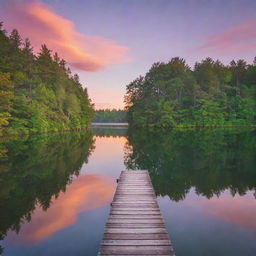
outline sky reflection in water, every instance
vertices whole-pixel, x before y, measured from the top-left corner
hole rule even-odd
[[[99,175],[91,174],[85,174],[87,175],[82,175],[75,179],[68,187],[67,191],[61,193],[57,199],[53,198],[51,207],[47,211],[43,211],[40,207],[37,207],[33,214],[32,220],[28,223],[24,224],[19,234],[17,236],[13,231],[8,234],[7,240],[10,244],[21,245],[34,245],[48,239],[57,231],[77,223],[78,215],[82,212],[94,209],[111,202],[116,186],[113,179]]]
[[[115,179],[120,175],[120,171],[132,165],[139,169],[148,169],[157,193],[160,207],[165,219],[166,225],[177,255],[243,255],[250,256],[255,255],[256,218],[255,181],[255,153],[253,144],[256,138],[255,133],[243,134],[225,134],[218,143],[215,135],[201,134],[200,138],[207,143],[215,146],[206,150],[207,154],[202,151],[195,142],[191,141],[175,144],[175,138],[181,138],[176,135],[168,141],[170,135],[158,137],[156,142],[155,136],[146,135],[144,141],[142,135],[137,137],[136,133],[128,138],[124,136],[98,136],[93,138],[90,147],[84,148],[84,143],[80,143],[69,145],[73,139],[67,143],[67,153],[63,153],[64,159],[75,151],[79,155],[83,155],[84,150],[92,149],[87,162],[85,157],[82,165],[79,157],[75,160],[80,162],[80,175],[75,177],[71,166],[76,166],[75,162],[70,165],[70,175],[74,177],[58,194],[52,193],[50,206],[46,211],[41,208],[42,203],[38,203],[31,215],[31,219],[28,223],[23,218],[18,235],[10,226],[3,243],[4,251],[3,255],[97,255],[99,244],[103,234],[105,222],[109,212],[110,204],[116,185]],[[243,169],[243,176],[240,175],[240,180],[236,180],[236,174],[239,170],[233,168],[230,173],[230,164],[243,147],[248,141],[252,141],[251,146],[247,146],[247,158],[244,163],[240,162]],[[217,161],[214,171],[207,173],[202,169],[208,165],[207,158],[212,159],[211,153],[216,158],[220,157],[216,154],[223,148],[221,155],[225,155],[225,162]],[[186,164],[176,158],[188,155],[186,162],[191,168],[190,172],[184,171]],[[168,143],[172,141],[173,147],[166,146],[164,142]],[[6,147],[11,151],[11,143]],[[56,161],[51,156],[48,161]],[[191,152],[195,152],[197,150],[192,159]],[[188,140],[186,136],[182,140]],[[110,135],[116,132],[111,131]],[[23,157],[19,161],[24,161]]]

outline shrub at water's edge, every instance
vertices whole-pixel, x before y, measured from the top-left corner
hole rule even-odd
[[[57,53],[54,54],[43,44],[38,55],[34,54],[33,49],[28,39],[22,40],[16,28],[8,36],[5,30],[2,29],[2,23],[0,23],[0,136],[7,135],[16,135],[36,133],[42,133],[51,131],[70,130],[75,130],[87,128],[91,121],[93,111],[91,102],[88,96],[86,88],[83,89],[77,74],[72,75],[64,60],[59,57]]]
[[[196,63],[193,70],[187,65],[183,59],[177,57],[172,59],[167,63],[155,63],[144,77],[140,77],[127,85],[125,98],[126,108],[128,112],[128,120],[130,125],[140,127],[177,127],[234,126],[255,125],[256,117],[256,57],[253,64],[249,65],[243,60],[233,61],[227,66],[223,65],[219,60],[215,61],[210,58],[203,60],[199,63]]]

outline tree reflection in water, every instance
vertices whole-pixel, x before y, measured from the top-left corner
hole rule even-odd
[[[185,129],[181,130],[163,131],[165,130],[128,130],[128,142],[125,148],[125,164],[128,169],[144,169],[149,170],[152,181],[157,194],[162,196],[169,195],[170,199],[176,201],[183,200],[193,186],[197,194],[210,198],[214,195],[219,196],[222,191],[228,188],[233,196],[237,193],[242,196],[249,190],[256,190],[256,132],[247,130],[230,130],[214,129],[192,130]]]
[[[54,197],[57,198],[60,192],[65,192],[66,186],[72,182],[73,177],[77,176],[83,164],[87,162],[89,156],[94,149],[94,141],[90,132],[73,133],[69,133],[46,135],[41,135],[19,138],[15,138],[0,142],[0,214],[0,239],[4,239],[8,230],[14,230],[18,233],[23,222],[30,222],[34,209],[38,206],[45,210],[49,208]]]

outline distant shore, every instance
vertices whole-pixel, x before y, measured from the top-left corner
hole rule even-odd
[[[126,128],[128,127],[128,123],[115,123],[99,122],[93,122],[92,124],[91,122],[90,128]]]

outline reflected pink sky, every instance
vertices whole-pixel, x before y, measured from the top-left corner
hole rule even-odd
[[[7,242],[17,245],[30,245],[39,243],[51,237],[56,232],[60,230],[76,223],[79,213],[100,207],[108,203],[112,200],[116,185],[114,179],[100,175],[92,174],[84,174],[86,175],[81,175],[72,182],[67,188],[66,192],[61,192],[58,199],[52,198],[52,203],[50,207],[47,211],[44,211],[38,206],[32,215],[32,219],[30,222],[23,225],[19,234],[18,235],[12,231],[9,232],[7,238]]]
[[[224,190],[219,197],[215,196],[209,199],[203,196],[198,196],[192,188],[185,200],[178,204],[183,205],[189,209],[198,211],[205,217],[210,219],[214,219],[226,222],[243,228],[256,230],[256,201],[252,191],[248,191],[246,195],[240,196],[237,194],[233,197],[228,190]]]
[[[82,167],[81,173],[99,173],[99,169],[103,175],[115,178],[115,179],[119,177],[121,170],[125,170],[126,168],[124,164],[124,148],[127,141],[127,137],[104,137],[94,136],[95,142],[94,144],[96,148],[90,158],[89,162]]]
[[[209,217],[217,219],[245,228],[252,229],[256,230],[256,202],[254,197],[252,193],[248,192],[246,195],[242,196],[236,195],[233,197],[230,195],[224,194],[218,198],[215,196],[209,200],[204,199],[197,202],[197,206],[201,208],[204,214]]]

